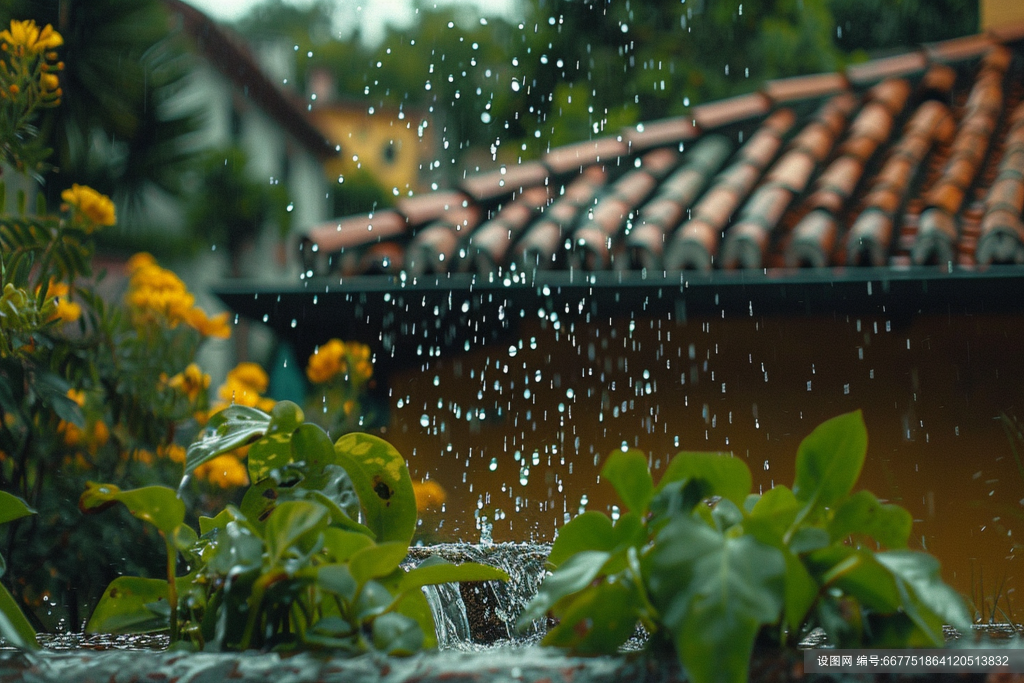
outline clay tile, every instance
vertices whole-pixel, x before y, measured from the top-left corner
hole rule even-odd
[[[849,88],[849,84],[842,73],[824,73],[820,74],[773,80],[767,82],[763,89],[764,94],[768,97],[777,105],[804,100],[821,98],[839,93]]]
[[[803,206],[809,210],[821,210],[826,211],[832,214],[838,214],[844,207],[847,196],[831,186],[827,186],[816,190],[808,197]]]
[[[888,215],[893,215],[899,207],[901,200],[900,196],[896,190],[886,187],[876,187],[863,200],[866,207],[876,209]]]
[[[474,235],[488,225],[495,224],[499,225],[506,229],[517,230],[528,224],[532,219],[536,211],[535,208],[523,202],[512,202],[507,205],[490,220],[475,231]]]
[[[1014,210],[1019,214],[1024,207],[1024,182],[1018,178],[1005,178],[994,183],[990,189],[986,198],[986,210],[993,210],[999,208],[1006,210]]]
[[[1011,212],[998,211],[985,215],[981,226],[982,234],[978,242],[975,258],[979,264],[1024,264],[1024,228],[1018,215]]]
[[[858,136],[852,137],[843,142],[840,148],[840,152],[844,155],[853,157],[863,162],[868,161],[879,147],[879,141],[865,136]]]
[[[549,202],[551,197],[551,190],[548,184],[527,189],[514,203],[525,205],[535,210],[539,210],[546,206]]]
[[[988,32],[994,41],[1006,44],[1024,41],[1024,22],[1018,23],[992,28]]]
[[[889,158],[875,179],[874,186],[881,188],[890,188],[895,191],[902,193],[914,171],[915,161],[907,156],[903,155],[897,155]]]
[[[823,161],[828,155],[831,150],[835,140],[835,134],[826,126],[817,122],[812,122],[801,131],[792,141],[790,145],[791,149],[801,151],[816,161]]]
[[[835,245],[838,228],[834,217],[823,211],[811,211],[793,229],[791,238],[785,250],[785,262],[788,267],[827,267]]]
[[[616,197],[604,198],[592,211],[588,211],[586,220],[579,230],[599,230],[604,236],[611,236],[617,233],[619,229],[623,224],[631,208],[627,203]]]
[[[979,58],[985,55],[995,44],[990,37],[984,34],[978,34],[923,45],[925,53],[929,60],[941,63],[950,63]]]
[[[935,93],[941,95],[945,95],[949,93],[955,84],[957,76],[956,70],[947,65],[941,64],[933,64],[925,74],[920,84],[920,89],[927,93]]]
[[[870,100],[881,104],[894,116],[900,113],[903,109],[909,96],[911,89],[909,82],[905,79],[887,79],[872,87],[869,93]]]
[[[858,99],[849,93],[844,93],[833,98],[823,106],[815,116],[815,121],[827,126],[835,136],[839,135],[846,126],[848,118],[858,104]]]
[[[385,210],[366,215],[357,215],[321,224],[312,228],[307,235],[308,246],[303,248],[310,249],[316,244],[316,250],[323,253],[329,253],[403,235],[407,229],[405,218],[397,212],[390,210]]]
[[[744,222],[733,225],[728,232],[722,245],[722,267],[726,269],[741,268],[758,268],[762,267],[769,236],[767,230],[760,225],[749,222]]]
[[[498,170],[469,176],[460,184],[460,188],[475,201],[482,203],[486,203],[514,192],[522,191],[527,188],[544,184],[549,175],[546,167],[539,162],[534,161],[503,167]]]
[[[739,157],[760,168],[765,168],[775,157],[781,145],[781,137],[773,131],[763,126],[748,141],[741,149],[739,153]]]
[[[926,195],[925,200],[927,206],[933,208],[938,208],[950,215],[955,215],[959,210],[962,204],[965,193],[963,189],[950,182],[940,182],[931,188]]]
[[[708,131],[731,124],[766,115],[771,107],[771,101],[761,93],[752,93],[692,107],[692,116],[697,126],[703,131]]]
[[[455,191],[438,191],[401,199],[397,202],[396,210],[406,218],[410,226],[414,227],[422,225],[440,218],[450,211],[463,208],[470,203],[470,198],[461,192]]]
[[[682,116],[652,122],[642,123],[624,130],[623,137],[631,152],[635,153],[658,147],[671,146],[677,146],[681,143],[696,139],[700,134],[699,130],[693,125],[692,116]]]
[[[748,164],[735,164],[731,166],[718,177],[717,184],[726,187],[731,188],[734,193],[744,196],[746,196],[754,186],[760,177],[762,168]]]
[[[685,207],[676,201],[666,198],[658,198],[646,205],[640,213],[638,224],[652,224],[658,226],[665,232],[669,232],[677,227],[683,216]]]
[[[587,271],[594,271],[606,269],[610,261],[610,256],[607,245],[607,235],[596,227],[583,227],[575,232],[572,241],[572,248],[569,256],[571,265]]]
[[[528,268],[548,269],[553,266],[562,242],[562,232],[558,224],[548,220],[540,220],[534,224],[517,244],[514,249],[514,260]]]
[[[773,132],[780,136],[785,135],[796,122],[796,115],[794,111],[787,108],[777,110],[768,117],[762,124],[762,128]]]
[[[708,180],[700,171],[690,168],[684,168],[671,175],[659,188],[657,198],[670,200],[681,205],[687,205],[691,204]]]
[[[923,52],[915,51],[899,55],[871,60],[867,62],[850,66],[846,70],[846,75],[850,82],[856,86],[861,86],[880,81],[886,78],[912,76],[924,72],[927,66],[927,58]]]
[[[358,269],[361,274],[381,274],[390,275],[399,273],[404,267],[405,250],[399,245],[394,242],[383,242],[369,247],[360,259]]]
[[[816,181],[816,187],[823,189],[831,189],[846,199],[851,196],[863,173],[864,164],[860,159],[850,156],[842,156],[831,163]]]
[[[862,212],[855,222],[848,235],[846,247],[847,253],[847,263],[851,265],[862,265],[883,266],[892,239],[893,225],[892,217],[879,211],[869,211]]]
[[[808,184],[816,166],[816,160],[808,154],[801,150],[795,150],[788,153],[776,163],[766,177],[766,182],[779,185],[796,194],[802,193]]]
[[[612,185],[612,191],[615,196],[621,199],[631,208],[636,207],[644,201],[657,186],[657,180],[650,174],[638,169],[627,173]]]
[[[927,100],[919,106],[905,126],[906,133],[915,133],[928,136],[933,135],[933,130],[940,126],[945,118],[951,124],[955,126],[948,106],[936,100]]]
[[[572,172],[579,172],[581,168],[604,162],[611,161],[628,153],[628,146],[621,140],[614,137],[605,137],[569,145],[552,149],[543,156],[543,162],[554,175],[561,175]]]
[[[696,217],[720,229],[725,226],[738,204],[740,200],[736,190],[728,186],[718,185],[710,190],[701,200],[693,212]]]
[[[860,112],[852,123],[848,134],[850,138],[862,137],[868,137],[879,143],[886,141],[891,133],[893,118],[891,111],[885,106],[878,102],[869,102]]]
[[[1013,58],[1013,54],[1009,49],[1002,45],[994,45],[985,56],[982,61],[983,68],[988,68],[996,70],[1002,73],[1007,70]]]
[[[406,265],[412,274],[431,273],[442,273],[447,272],[452,261],[452,257],[458,244],[458,235],[446,225],[432,224],[420,231],[410,244],[406,253]]]
[[[665,233],[657,226],[652,224],[638,225],[629,235],[626,241],[626,246],[631,267],[636,269],[645,268],[652,270],[659,268],[662,253],[664,249]]]
[[[665,253],[664,266],[667,270],[676,270],[685,269],[707,271],[711,269],[713,259],[718,250],[720,231],[719,227],[698,219],[690,221],[683,225],[677,233]]]
[[[762,186],[750,199],[744,207],[741,216],[741,222],[753,222],[769,230],[773,229],[782,217],[791,202],[794,193],[784,186]]]
[[[659,180],[663,179],[678,163],[681,157],[680,152],[676,149],[663,148],[654,150],[643,155],[640,159],[641,164],[639,168]]]
[[[962,157],[951,159],[944,170],[943,177],[944,179],[960,188],[965,189],[970,186],[977,172],[977,164],[971,159]]]

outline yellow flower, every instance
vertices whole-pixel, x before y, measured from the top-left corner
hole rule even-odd
[[[209,387],[210,381],[209,375],[203,372],[201,368],[195,363],[191,363],[182,372],[175,375],[168,380],[168,385],[173,388],[179,390],[186,395],[191,402],[195,402],[201,391]]]
[[[346,347],[344,343],[337,339],[331,339],[325,344],[321,346],[310,356],[306,369],[307,376],[312,383],[317,384],[325,383],[347,370],[347,365],[345,361]]]
[[[250,389],[257,393],[262,394],[267,388],[269,381],[267,374],[259,364],[250,362],[244,362],[239,364],[227,373],[226,383],[235,385],[239,385]],[[224,398],[222,391],[222,398]]]
[[[15,54],[38,54],[56,48],[63,44],[63,37],[48,24],[41,31],[33,20],[26,20],[22,21],[12,20],[9,29],[0,31],[0,40],[12,48]]]
[[[63,191],[61,196],[64,202],[86,218],[88,222],[92,224],[93,229],[97,226],[112,226],[116,223],[115,207],[110,198],[87,186],[74,184],[71,188]],[[88,233],[93,231],[87,228]]]
[[[417,511],[423,511],[437,508],[446,501],[446,491],[434,480],[412,481]]]
[[[211,318],[206,313],[202,308],[194,307],[187,312],[186,319],[187,324],[197,330],[204,336],[224,339],[228,339],[232,333],[228,321],[228,312],[223,312]]]
[[[177,444],[159,445],[157,451],[157,456],[161,457],[180,464],[185,462],[187,452],[185,448]]]
[[[142,267],[152,266],[156,266],[157,262],[152,255],[146,252],[138,252],[131,257],[126,263],[126,268],[129,273],[133,274]]]
[[[73,401],[80,407],[84,407],[86,400],[86,396],[83,391],[72,388],[66,392],[66,396]]]
[[[196,478],[205,479],[222,488],[244,486],[249,483],[247,468],[237,457],[229,453],[217,457],[198,466],[194,471]]]

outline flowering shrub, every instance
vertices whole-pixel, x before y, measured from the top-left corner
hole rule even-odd
[[[268,379],[260,367],[244,363],[230,372],[225,383],[214,392],[209,375],[195,362],[198,350],[210,339],[227,339],[232,332],[226,313],[210,316],[182,281],[148,254],[137,254],[126,264],[127,288],[120,300],[106,301],[98,295],[91,267],[95,235],[116,223],[116,206],[107,196],[77,183],[62,192],[60,206],[52,211],[39,196],[32,209],[26,192],[17,192],[9,208],[6,188],[0,182],[0,490],[16,496],[39,514],[10,518],[2,551],[10,569],[3,577],[21,606],[33,609],[45,627],[47,603],[66,605],[72,627],[80,625],[79,612],[95,602],[114,573],[106,561],[96,561],[98,549],[124,560],[120,569],[139,574],[163,574],[162,544],[153,529],[126,534],[115,522],[82,516],[73,504],[89,478],[127,487],[176,482],[184,469],[185,447],[216,412],[233,403],[270,410],[274,402],[264,397]],[[45,169],[46,150],[39,147],[34,122],[41,109],[59,104],[61,63],[55,51],[63,42],[58,32],[30,21],[15,21],[0,33],[0,161],[31,176]],[[240,449],[207,462],[193,474],[191,491],[200,510],[220,508],[248,482]]]
[[[306,374],[313,387],[307,412],[321,425],[335,436],[367,427],[363,407],[363,395],[374,377],[370,347],[358,342],[344,342],[338,339],[332,339],[317,348],[308,360]]]

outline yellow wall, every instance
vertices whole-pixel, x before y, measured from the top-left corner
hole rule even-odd
[[[423,127],[423,118],[417,115],[386,111],[378,111],[371,115],[365,108],[343,105],[329,105],[312,111],[315,123],[330,140],[341,146],[341,155],[327,163],[325,170],[331,179],[361,169],[373,174],[387,191],[396,188],[404,196],[410,190],[419,191],[420,168],[428,163],[432,149],[429,125]]]
[[[1020,23],[1024,23],[1024,0],[980,0],[980,16],[981,30]]]

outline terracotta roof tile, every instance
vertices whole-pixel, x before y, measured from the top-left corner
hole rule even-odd
[[[768,97],[761,93],[752,93],[693,107],[691,111],[695,122],[698,128],[703,131],[709,131],[743,121],[766,115],[771,111],[771,102]]]
[[[1024,22],[1014,24],[1000,27],[993,27],[988,31],[988,35],[997,43],[1004,44],[1018,43],[1024,40]]]
[[[924,72],[928,65],[928,59],[924,52],[916,51],[888,57],[875,59],[860,64],[852,65],[846,69],[846,76],[854,86],[859,87],[889,78],[911,77]]]
[[[996,33],[949,41],[851,67],[844,73],[771,81],[759,93],[694,107],[691,115],[626,128],[621,134],[553,149],[540,160],[467,177],[457,189],[401,199],[395,210],[347,218],[314,228],[303,242],[305,273],[381,273],[497,272],[503,269],[677,270],[682,269],[849,266],[924,263],[1024,263],[1024,108],[1004,116],[1024,99],[1024,29],[1011,50],[994,44]],[[807,113],[806,101],[821,100],[815,112]],[[803,103],[797,110],[782,106],[790,101]]]
[[[599,163],[612,161],[629,153],[628,147],[622,139],[617,137],[605,137],[597,139],[556,148],[551,150],[543,156],[543,162],[554,175],[562,175],[572,172],[579,173],[582,168]]]
[[[624,132],[624,139],[630,152],[637,153],[658,147],[667,146],[675,146],[695,139],[700,135],[700,131],[694,126],[691,116],[682,116],[650,122],[627,128]]]
[[[840,73],[827,73],[772,80],[767,82],[762,91],[775,105],[782,105],[792,103],[797,101],[827,97],[849,89],[849,83],[844,75]]]
[[[460,189],[477,203],[487,203],[516,192],[520,192],[527,188],[544,184],[548,180],[549,174],[548,168],[539,162],[525,162],[525,163],[507,166],[503,165],[499,170],[468,176],[460,185]]]

